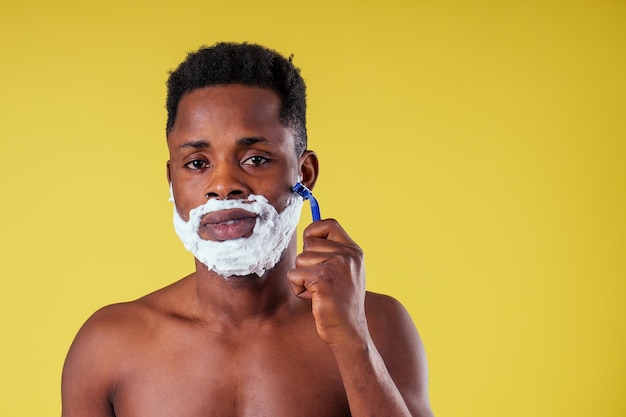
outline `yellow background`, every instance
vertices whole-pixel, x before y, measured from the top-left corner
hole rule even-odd
[[[366,252],[369,289],[394,295],[406,305],[420,329],[429,357],[431,400],[437,417],[626,416],[626,245],[625,124],[626,84],[626,4],[621,1],[410,2],[406,1],[109,1],[41,1],[3,1],[0,7],[0,199],[0,376],[0,417],[51,416],[60,414],[60,374],[65,354],[80,324],[99,306],[135,298],[178,279],[192,269],[192,262],[173,232],[165,173],[164,104],[166,75],[190,50],[222,40],[255,41],[294,56],[308,83],[310,145],[321,157],[321,176],[316,192],[324,215],[338,218]]]

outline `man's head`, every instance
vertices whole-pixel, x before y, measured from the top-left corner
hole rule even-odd
[[[167,83],[168,92],[166,105],[168,114],[166,132],[170,133],[175,123],[179,102],[184,95],[198,89],[213,86],[235,84],[267,88],[276,92],[281,99],[280,118],[282,123],[293,131],[296,153],[299,157],[307,147],[306,118],[306,87],[298,69],[292,63],[291,58],[287,59],[273,50],[255,44],[219,43],[210,47],[202,47],[197,51],[189,54],[176,70],[171,73]]]
[[[314,186],[319,171],[316,154],[306,148],[305,111],[305,87],[297,69],[286,59],[272,51],[257,45],[222,43],[193,53],[172,73],[168,82],[168,107],[167,141],[170,157],[166,167],[174,204],[176,231],[197,260],[219,275],[260,276],[286,256],[295,258],[295,231],[302,201],[293,191],[294,184],[299,181],[309,188]]]

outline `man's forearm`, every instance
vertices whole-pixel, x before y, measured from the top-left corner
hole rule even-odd
[[[335,347],[334,352],[342,378],[348,399],[352,417],[370,417],[374,416],[387,417],[433,417],[428,407],[419,407],[417,400],[413,401],[413,407],[418,409],[412,410],[400,392],[388,371],[382,358],[371,339],[360,347],[343,348]]]

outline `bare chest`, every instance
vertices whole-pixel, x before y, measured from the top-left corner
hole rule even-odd
[[[152,343],[129,353],[120,366],[120,378],[111,396],[116,417],[185,417],[228,416],[238,417],[259,416],[285,417],[302,416],[349,416],[349,411],[340,376],[331,353],[314,333],[288,333],[267,337],[249,338],[232,344],[210,338],[196,338],[176,340],[156,340]]]

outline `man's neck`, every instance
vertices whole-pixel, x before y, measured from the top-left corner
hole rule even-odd
[[[286,274],[295,266],[295,238],[285,250],[279,261],[273,269],[269,270],[261,277],[253,276],[231,277],[225,278],[208,269],[204,264],[196,260],[196,271],[193,275],[196,282],[198,304],[201,314],[211,321],[217,321],[226,326],[231,325],[235,327],[263,322],[277,322],[288,319],[302,302],[292,292]]]

